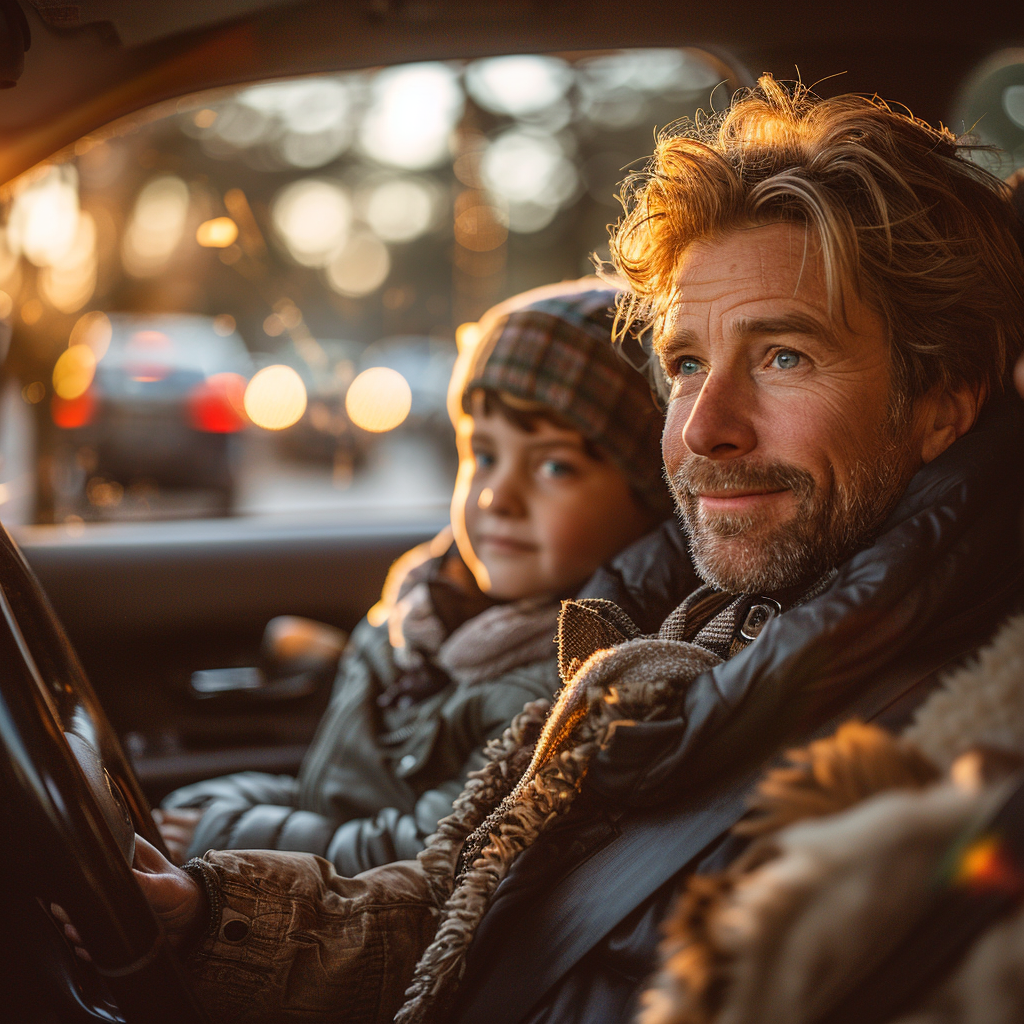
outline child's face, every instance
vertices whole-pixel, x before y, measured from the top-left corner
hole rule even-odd
[[[481,396],[474,395],[472,415],[465,415],[457,428],[460,465],[451,511],[453,528],[459,550],[483,591],[498,600],[515,600],[533,596],[567,594],[579,587],[601,564],[655,525],[655,516],[637,501],[620,470],[608,461],[596,459],[587,452],[580,434],[538,418],[532,432],[519,428],[499,412],[485,413]]]

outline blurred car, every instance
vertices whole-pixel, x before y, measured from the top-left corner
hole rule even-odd
[[[446,401],[448,384],[457,354],[455,344],[427,337],[406,335],[386,337],[367,346],[363,351],[358,365],[361,372],[376,367],[385,367],[399,373],[408,384],[411,392],[411,406],[404,424],[411,428],[428,431],[438,436],[444,442],[443,451],[454,453],[454,434],[448,416]]]
[[[358,343],[339,339],[319,339],[300,348],[293,343],[274,356],[275,360],[290,366],[298,372],[306,387],[307,405],[299,421],[279,433],[280,448],[290,457],[307,461],[354,469],[364,461],[369,448],[369,439],[365,433],[355,428],[345,409],[345,394],[357,372],[364,346]]]
[[[53,422],[66,436],[58,489],[66,500],[79,496],[98,508],[110,503],[126,487],[196,489],[211,492],[218,512],[231,510],[238,456],[236,436],[247,424],[243,406],[244,389],[252,368],[247,349],[238,332],[222,333],[211,317],[182,315],[131,315],[110,314],[110,339],[106,351],[98,351],[93,381],[81,394],[67,399],[55,394],[50,407]]]

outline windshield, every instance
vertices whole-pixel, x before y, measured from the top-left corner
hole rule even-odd
[[[7,522],[58,522],[73,528],[89,521],[317,512],[435,512],[448,501],[455,471],[453,436],[444,395],[459,341],[488,307],[515,292],[591,271],[591,254],[606,256],[606,225],[618,217],[617,185],[652,149],[654,128],[711,107],[721,65],[696,50],[659,49],[554,56],[515,55],[468,62],[428,63],[270,83],[180,100],[82,139],[67,154],[16,182],[0,237],[0,308],[10,345],[4,389],[3,513]]]

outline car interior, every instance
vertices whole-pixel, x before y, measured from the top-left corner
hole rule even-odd
[[[133,831],[159,841],[147,809],[186,783],[246,769],[295,774],[325,706],[345,636],[375,602],[391,562],[444,527],[453,468],[443,389],[461,330],[495,302],[527,287],[584,273],[616,213],[614,184],[649,153],[656,129],[704,110],[766,72],[831,93],[875,93],[1002,151],[980,150],[977,159],[1005,175],[1024,164],[1024,37],[1021,15],[1007,4],[780,4],[581,0],[230,0],[139,2],[124,0],[0,0],[0,201],[7,224],[0,269],[6,359],[0,376],[0,647],[0,733],[7,932],[0,1019],[14,1021],[206,1020],[128,870]],[[219,453],[217,495],[188,494],[154,470],[122,470],[104,455],[101,427],[149,457],[171,402]],[[71,265],[32,249],[32,216],[45,219],[44,195],[68,203],[95,240],[88,286],[74,294]],[[411,68],[452,112],[434,143],[407,126],[374,140],[367,125],[388,110],[386,88]],[[174,398],[171,313],[226,351]],[[96,368],[110,344],[111,313],[135,315],[124,407],[119,413]],[[78,962],[44,908],[53,900],[96,922],[107,971]],[[313,191],[344,224],[332,242],[301,208]],[[530,57],[504,100],[498,58]],[[378,373],[369,412],[358,410],[355,386],[364,373]],[[170,219],[143,233],[144,196]],[[161,253],[162,238],[175,231],[199,248]],[[278,390],[260,407],[254,384],[274,372]],[[522,188],[538,166],[550,206]],[[299,414],[282,413],[286,386],[302,388]],[[389,223],[386,188],[409,214]],[[531,88],[555,90],[532,108],[522,98]],[[103,422],[88,398],[104,385]],[[307,127],[287,110],[296,96]],[[388,490],[359,483],[378,473]]]

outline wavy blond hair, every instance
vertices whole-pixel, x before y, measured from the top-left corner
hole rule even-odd
[[[844,317],[844,294],[862,297],[883,317],[888,333],[898,394],[912,399],[936,387],[1001,390],[1024,343],[1024,262],[1018,242],[1020,227],[1011,204],[1009,187],[965,157],[967,148],[947,129],[933,127],[878,100],[851,94],[823,100],[800,85],[788,87],[765,75],[754,89],[738,92],[725,112],[676,125],[661,133],[648,168],[626,180],[621,191],[625,214],[611,234],[612,263],[631,288],[620,302],[619,325],[652,324],[656,339],[677,299],[676,280],[680,259],[691,244],[735,228],[780,222],[803,223],[820,246],[832,316]]]

